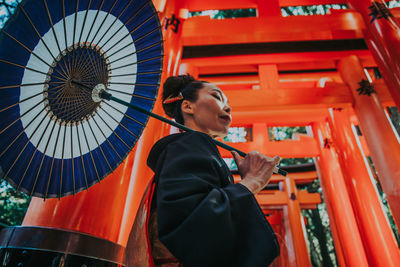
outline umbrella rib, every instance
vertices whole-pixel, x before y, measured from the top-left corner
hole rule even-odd
[[[97,66],[93,60],[91,54],[90,56],[90,52],[87,50],[85,50],[86,54],[87,54],[91,64],[92,64],[92,67],[95,74],[94,78],[100,79],[99,78],[98,73],[99,75],[99,71],[97,67]]]
[[[81,39],[82,37],[83,31],[85,27],[87,16],[91,3],[91,0],[89,0],[87,8],[85,13],[84,20],[82,24],[82,26],[80,34],[78,41],[78,45],[80,46]],[[79,57],[79,62],[82,55],[82,52]]]
[[[22,11],[29,22],[30,24],[33,28],[37,35],[40,39],[53,59],[54,63],[55,62],[57,61],[53,54],[52,55],[51,51],[46,43],[43,39],[39,32],[35,26],[27,13],[23,8],[22,5],[18,5]],[[65,70],[60,66],[63,73],[67,76],[66,70]]]
[[[97,30],[95,34],[90,43],[92,44],[93,43],[95,38],[96,38],[98,33],[99,33],[100,30],[103,26],[106,20],[116,4],[118,0],[115,0],[113,4],[104,18]]]
[[[65,103],[65,99],[63,98],[64,92],[59,93],[61,94],[57,94],[57,96],[56,100],[57,100],[54,104],[53,102],[53,107],[58,107],[56,108],[52,108],[53,113],[54,111],[58,111],[62,112],[63,108],[64,110]]]
[[[159,59],[163,57],[163,55],[162,55],[155,57],[139,61],[128,64],[113,68],[114,69],[110,69],[110,71],[113,71],[118,69],[127,67],[132,65],[139,64],[150,61],[155,59]]]
[[[46,10],[47,15],[51,26],[52,32],[56,41],[57,46],[60,54],[58,55],[62,56],[62,51],[56,34],[53,23],[48,6],[46,0],[43,0],[44,5]],[[66,70],[68,70],[68,68],[64,60],[63,61],[64,65]]]
[[[35,108],[40,104],[45,101],[44,100],[43,98],[41,101],[36,104],[28,110],[21,115],[10,124],[6,127],[4,128],[0,131],[0,135],[10,127],[22,118],[22,117]],[[42,109],[41,113],[43,111]],[[46,106],[45,107],[46,109]],[[25,128],[24,129],[25,131]]]
[[[52,98],[47,97],[47,99],[53,99],[57,100],[53,103],[54,108],[53,108],[49,105],[47,105],[51,107],[50,108],[54,115],[55,111],[59,111],[64,109],[64,104],[62,107],[61,105],[65,102],[63,97],[60,97],[61,94],[63,95],[65,93],[61,92],[60,94],[58,94],[58,97]],[[55,92],[56,93],[57,93],[61,90],[61,88]],[[56,107],[58,108],[55,108]]]
[[[122,91],[121,91],[114,89],[108,88],[109,91],[117,92],[119,93],[128,95],[133,96],[144,99],[149,100],[155,101],[156,99],[157,98],[153,98],[140,95],[134,93],[130,93]]]
[[[93,66],[93,68],[96,74],[95,78],[97,78],[97,81],[101,80],[101,71],[100,66],[101,62],[99,62],[97,58],[97,61],[96,58],[92,58],[91,53],[88,52],[89,57],[91,62],[92,62]],[[93,52],[93,50],[89,51],[92,52]]]
[[[151,31],[135,40],[133,41],[137,42],[143,39],[154,32],[161,29],[161,26],[159,26],[157,27]]]
[[[71,140],[71,159],[72,171],[73,187],[73,193],[75,196],[75,172],[74,165],[73,148],[73,132],[72,127],[73,127],[72,123],[70,128]]]
[[[98,115],[100,118],[104,123],[117,137],[129,150],[130,148],[130,146],[125,143],[127,142],[123,141],[123,139],[115,132],[116,131],[112,129],[106,122],[99,113]],[[125,125],[124,127],[120,122],[116,122],[120,125],[125,129]],[[135,137],[137,137],[136,135]],[[103,110],[104,112],[104,109]]]
[[[74,19],[74,24],[73,39],[73,46],[75,46],[76,29],[77,15],[78,13],[79,1],[80,0],[76,0],[75,10]]]
[[[59,127],[57,135],[55,142],[56,142],[53,151],[52,160],[51,162],[50,169],[49,173],[48,178],[46,189],[45,195],[44,199],[48,198],[47,197],[49,187],[53,170],[55,156],[56,150],[58,143],[59,136],[61,131],[61,125],[59,125]]]
[[[31,124],[45,109],[47,107],[45,107],[27,124],[27,125],[14,139],[6,148],[7,149],[3,150],[1,154],[0,155],[0,159],[4,154],[14,143],[24,132]]]
[[[84,175],[85,181],[86,189],[88,189],[88,184],[86,174],[85,166],[83,158],[81,144],[79,134],[78,127],[76,124],[76,131],[77,135],[78,143],[80,154],[81,161]]]
[[[132,34],[137,30],[140,28],[147,22],[153,18],[158,14],[156,13],[153,14],[153,15],[148,18],[143,22],[135,28],[129,32],[122,38],[116,42],[114,43],[119,43],[126,38]],[[108,50],[104,53],[106,53],[111,49],[114,47],[112,45],[111,47],[107,49]]]
[[[83,107],[85,108],[79,108],[79,101],[80,103],[84,103],[84,101],[83,100],[82,102],[80,97],[70,97],[72,98],[79,99],[76,101],[72,101],[70,105],[69,106],[70,109],[68,111],[74,110],[72,109],[75,108],[74,112],[68,112],[68,114],[64,116],[67,116],[66,121],[72,120],[73,117],[79,117],[78,115],[85,112],[90,109],[93,105],[94,104],[90,105],[90,108],[89,108],[86,106]]]
[[[65,17],[65,0],[62,0],[62,5],[63,21],[64,34],[65,44],[66,50],[68,50],[67,33]],[[71,71],[71,65],[68,59],[68,68],[70,74]]]
[[[79,59],[77,60],[76,69],[79,72],[83,72],[87,70],[87,66],[89,62],[89,57],[83,57],[83,54],[85,50],[87,54],[87,50],[86,48],[83,52],[82,50],[79,56]],[[93,68],[94,67],[89,65],[89,66],[92,70]]]
[[[99,7],[98,8],[96,13],[95,18],[94,18],[90,28],[88,34],[86,38],[85,43],[87,43],[92,30],[95,23],[97,19],[99,13],[104,3],[104,0],[101,1],[103,2],[101,2]]]
[[[7,172],[5,173],[4,177],[7,177],[10,172],[13,168],[15,164],[16,163],[30,141],[33,136],[36,132],[39,127],[46,117],[48,113],[49,112],[47,112],[40,122],[38,126],[34,131],[30,137],[29,137],[24,146],[19,153],[17,157],[9,168]],[[10,146],[11,145],[18,139],[21,134],[19,134],[17,138],[13,140],[13,141],[7,148],[7,151]],[[19,183],[16,189],[19,190],[19,187],[22,182],[23,177],[24,178],[23,176]],[[1,158],[6,150],[4,151],[3,151],[1,156],[0,156]],[[38,115],[41,114],[40,112]],[[22,131],[21,133],[23,133]]]
[[[130,130],[126,127],[120,122],[117,120],[104,109],[101,106],[101,108],[103,111],[104,112],[111,118],[121,126],[133,136],[136,138],[138,138],[138,136],[136,135]]]
[[[66,79],[65,81],[50,81],[49,84],[65,84]]]
[[[24,69],[36,72],[47,76],[47,73],[25,66],[9,61],[1,59],[0,58],[0,62],[8,64],[14,66]]]
[[[148,72],[134,73],[123,74],[115,75],[111,75],[108,77],[117,77],[132,76],[136,76],[134,75],[138,76],[152,74],[157,74],[162,73],[162,70],[158,70],[160,71],[152,71]]]
[[[20,181],[17,188],[19,188],[28,170],[35,155],[41,142],[46,131],[51,122],[51,120],[49,120],[46,126],[44,131],[43,131],[41,136],[36,146],[34,152],[33,152],[28,164],[27,165]],[[31,197],[36,185],[37,179],[35,179],[30,195],[30,197]]]
[[[54,68],[43,59],[34,52],[21,42],[14,37],[8,33],[3,29],[2,32],[5,34],[26,50],[37,58],[44,63],[50,68],[51,68],[62,76],[67,79],[68,78],[61,73],[55,68]]]
[[[63,177],[64,161],[64,157],[66,137],[66,132],[67,128],[65,124],[64,129],[64,133],[62,145],[62,156],[61,161],[60,176],[59,193],[59,198],[61,198],[62,187]]]
[[[127,114],[122,112],[111,105],[109,103],[105,102],[103,103],[105,103],[112,108],[125,116],[136,123],[138,123],[140,125],[144,127],[145,125],[142,123],[133,118]]]
[[[80,44],[83,32],[85,27],[87,16],[92,0],[89,0],[87,8],[85,14],[84,19],[81,30],[79,39],[78,43]]]
[[[22,103],[39,95],[43,93],[44,92],[40,92],[38,93],[33,95],[20,101],[15,103],[0,110],[0,113],[5,111],[10,108],[20,104],[21,103]]]
[[[2,86],[1,85],[0,90],[4,89],[17,88],[15,87],[31,86],[40,85],[47,84],[47,82],[40,82],[36,83],[29,83],[25,84],[11,85]]]
[[[109,144],[113,150],[122,162],[123,159],[122,158],[116,150],[112,144],[102,130],[95,119],[94,116],[92,116],[93,120],[95,123],[97,127],[100,131],[105,139]],[[114,130],[113,133],[115,133]],[[107,123],[106,125],[108,126]]]
[[[90,65],[86,65],[88,58],[85,58],[85,62],[77,67],[77,72],[81,73],[82,77],[80,78],[84,79],[88,79],[89,80],[93,78],[96,78],[96,76],[93,72],[93,66]]]
[[[125,22],[125,26],[127,24],[141,12],[146,5],[150,3],[150,2],[151,1],[147,0],[146,1],[129,19]],[[103,47],[105,47],[106,44],[117,35],[117,34],[124,26],[123,24],[102,46]],[[127,36],[123,37],[123,38],[116,42],[113,43],[117,44],[118,43],[126,37]],[[104,53],[106,53],[114,46],[110,46],[110,48]]]
[[[92,59],[93,58],[89,55],[92,60],[91,59],[92,64],[93,62],[94,68],[97,72],[96,78],[97,76],[98,80],[102,80],[104,71],[104,69],[101,63],[101,58],[98,57],[96,60],[96,58]]]
[[[91,151],[89,145],[88,140],[86,134],[86,133],[82,124],[80,124],[83,132],[84,134],[85,139],[87,146],[87,148],[89,152],[94,168],[97,176],[98,182],[100,182],[100,179],[96,165],[94,161],[94,159]]]
[[[35,185],[39,176],[43,163],[46,153],[47,149],[51,139],[51,137],[56,125],[56,123],[57,122],[53,121],[54,123],[50,132],[48,140],[47,140],[45,148],[42,154],[42,156],[41,161],[36,174],[35,181]],[[54,116],[51,117],[54,118]],[[33,193],[33,190],[32,191]],[[32,193],[31,194],[32,196]]]
[[[79,0],[76,0],[75,12],[74,17],[74,23],[73,30],[72,45],[73,49],[72,50],[72,59],[71,57],[72,64],[71,71],[74,71],[75,69],[75,50],[75,44],[76,28],[77,16],[78,12]]]
[[[153,44],[147,46],[130,54],[123,56],[115,60],[110,62],[110,64],[114,63],[120,60],[133,55],[136,54],[140,53],[146,50],[156,46],[159,44],[160,44],[164,41],[160,41]],[[113,54],[108,56],[109,58],[116,54],[116,53],[121,51],[127,47],[131,45],[131,43],[128,44],[122,48],[118,50],[119,51],[113,53]]]
[[[95,140],[97,145],[101,152],[111,172],[112,171],[114,170],[112,169],[110,164],[107,159],[107,158],[104,153],[104,152],[99,143],[96,137],[96,135],[95,135],[91,125],[90,126],[90,121],[88,120],[87,122],[93,136]]]
[[[133,83],[117,82],[109,82],[109,84],[123,85],[134,86],[159,86],[159,84],[153,84],[137,83]]]
[[[112,27],[115,23],[122,15],[126,10],[132,2],[134,0],[130,0],[126,5],[119,15],[118,16],[117,18],[116,16],[114,20],[102,36],[97,43],[99,45],[102,40],[107,34]]]

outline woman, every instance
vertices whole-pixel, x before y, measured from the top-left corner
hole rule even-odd
[[[223,266],[252,267],[266,267],[279,255],[279,245],[254,196],[266,186],[279,159],[278,157],[270,158],[256,152],[250,152],[243,160],[236,152],[232,152],[242,179],[239,183],[235,184],[229,169],[221,157],[212,139],[226,137],[231,121],[230,108],[226,97],[222,91],[214,85],[203,81],[198,81],[188,74],[169,78],[164,82],[163,105],[166,114],[195,131],[175,134],[163,138],[154,145],[149,155],[147,163],[155,174],[155,199],[150,218],[150,225],[153,225],[158,215],[158,236],[150,230],[153,257],[158,265],[162,266],[162,258],[170,258],[174,255],[184,267],[200,266],[202,267]]]

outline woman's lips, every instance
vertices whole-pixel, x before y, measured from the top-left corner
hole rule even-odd
[[[230,116],[226,115],[222,116],[219,117],[226,122],[231,122],[231,120],[232,120]]]

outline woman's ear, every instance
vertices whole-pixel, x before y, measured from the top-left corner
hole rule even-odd
[[[184,100],[181,105],[181,109],[183,114],[192,114],[190,115],[194,114],[194,104],[191,102],[187,100]]]

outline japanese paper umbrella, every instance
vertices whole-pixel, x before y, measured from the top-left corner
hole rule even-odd
[[[157,13],[150,0],[26,0],[20,3],[15,13],[6,24],[0,34],[0,177],[7,179],[13,186],[31,195],[47,198],[65,196],[79,192],[102,180],[122,162],[134,146],[148,120],[148,115],[115,102],[97,101],[92,100],[92,88],[105,89],[115,97],[126,103],[133,104],[147,111],[152,109],[160,82],[162,63],[162,35]]]

